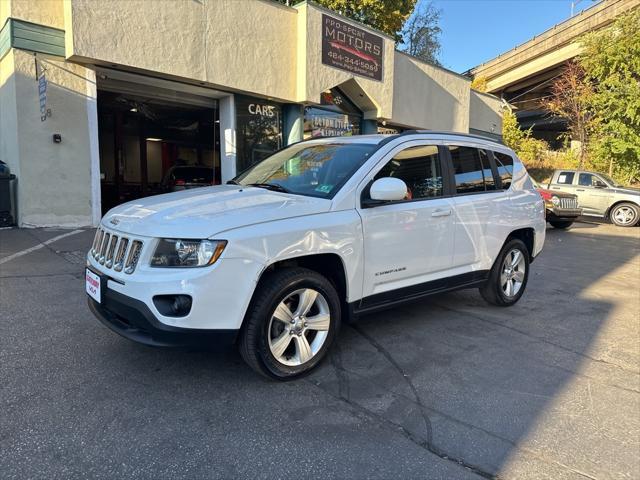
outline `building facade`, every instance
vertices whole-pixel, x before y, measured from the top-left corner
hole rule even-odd
[[[398,132],[413,128],[467,132],[500,137],[502,103],[497,97],[472,91],[467,78],[396,51],[393,38],[309,2],[288,7],[267,0],[186,0],[182,1],[120,0],[1,0],[0,13],[0,157],[18,177],[18,223],[22,226],[72,226],[95,225],[106,210],[125,201],[166,191],[185,181],[177,172],[187,171],[205,183],[220,184],[281,147],[309,137]]]

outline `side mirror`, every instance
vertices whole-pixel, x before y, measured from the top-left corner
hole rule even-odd
[[[405,199],[407,195],[407,187],[404,181],[397,178],[385,177],[374,181],[370,188],[370,197],[372,200],[383,201],[399,201]]]
[[[599,182],[592,185],[596,188],[603,189],[608,187],[603,183]]]

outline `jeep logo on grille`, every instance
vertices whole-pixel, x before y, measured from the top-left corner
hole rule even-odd
[[[111,224],[114,225],[118,225],[119,221],[117,218],[112,218],[110,221]]]

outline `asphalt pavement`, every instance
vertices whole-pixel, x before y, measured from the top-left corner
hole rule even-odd
[[[84,256],[92,240],[93,230],[0,230],[0,476],[4,479],[45,478],[297,478],[462,479],[487,478],[534,479],[640,479],[640,228],[625,229],[603,224],[579,223],[567,231],[549,229],[543,254],[532,264],[532,274],[523,299],[511,309],[487,306],[475,289],[446,294],[362,318],[344,327],[328,359],[311,375],[302,380],[275,384],[252,373],[234,350],[222,352],[158,349],[137,345],[108,331],[88,311],[84,290]]]

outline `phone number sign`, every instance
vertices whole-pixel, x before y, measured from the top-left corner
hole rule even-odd
[[[383,73],[383,61],[384,41],[382,37],[378,36],[325,14],[322,14],[322,63],[354,74],[381,81]]]

